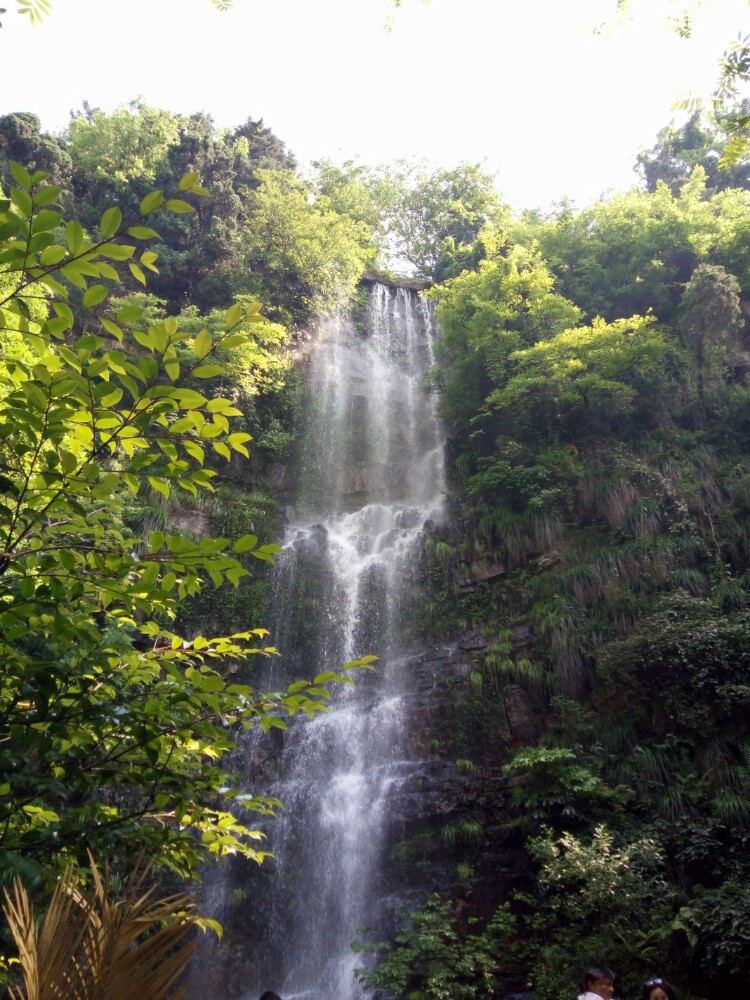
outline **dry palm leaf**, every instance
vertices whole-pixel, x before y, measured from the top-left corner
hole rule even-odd
[[[155,887],[146,887],[151,865],[139,860],[119,899],[111,900],[107,867],[102,875],[90,857],[94,888],[86,897],[77,889],[77,870],[68,868],[58,883],[41,927],[37,929],[26,891],[18,879],[14,882],[12,898],[6,891],[4,911],[18,950],[24,989],[8,988],[11,1000],[140,1000],[180,1000],[185,991],[180,985],[194,945],[190,937],[197,914],[194,903],[185,892],[157,898]]]

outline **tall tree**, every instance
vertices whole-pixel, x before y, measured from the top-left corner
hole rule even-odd
[[[695,270],[686,286],[681,302],[681,323],[683,332],[696,360],[698,394],[701,405],[705,407],[709,390],[720,378],[722,370],[727,365],[729,349],[735,345],[737,335],[742,324],[742,313],[740,303],[740,288],[736,278],[722,267],[701,263]]]
[[[212,376],[224,374],[220,353],[245,344],[260,321],[258,304],[233,305],[216,328],[187,333],[172,316],[141,326],[144,308],[118,302],[123,269],[143,285],[157,254],[135,247],[156,235],[145,221],[161,207],[185,215],[202,191],[197,173],[185,174],[173,199],[156,190],[146,195],[135,219],[125,220],[118,205],[105,210],[92,237],[59,209],[60,187],[14,163],[11,167],[15,183],[0,208],[0,542],[0,867],[38,878],[85,851],[123,856],[143,850],[184,874],[194,874],[202,858],[235,851],[260,861],[259,834],[246,825],[246,817],[275,810],[272,800],[235,792],[232,779],[217,763],[232,746],[232,726],[284,726],[283,715],[320,710],[330,675],[279,694],[262,695],[221,671],[222,664],[258,654],[265,632],[240,628],[233,636],[182,638],[170,628],[181,602],[211,584],[240,586],[247,574],[242,554],[270,561],[276,546],[259,546],[255,535],[229,540],[149,529],[128,530],[123,512],[129,497],[192,495],[212,488],[218,472],[206,461],[207,452],[222,461],[247,454],[248,433],[233,431],[230,422],[239,413],[232,400],[210,388]],[[245,807],[244,819],[229,812],[229,803]]]
[[[425,167],[401,161],[394,169],[384,171],[384,177],[393,188],[392,199],[386,213],[386,223],[396,260],[406,263],[417,276],[439,282],[455,276],[480,260],[484,249],[478,239],[481,228],[503,211],[494,186],[494,179],[477,165],[462,164],[455,168],[429,171]]]
[[[311,314],[331,309],[349,297],[371,256],[372,243],[365,225],[331,210],[323,200],[320,204],[311,202],[308,189],[290,171],[259,171],[260,186],[250,193],[248,201],[248,223],[244,234],[249,290],[266,299],[279,318],[286,322],[301,322]]]
[[[721,190],[728,187],[750,188],[750,161],[741,161],[720,167],[722,153],[730,137],[699,111],[694,111],[680,127],[672,124],[660,130],[652,147],[639,153],[637,159],[637,168],[644,179],[648,190],[653,193],[659,181],[663,181],[675,195],[688,180],[695,166],[701,165],[706,173],[707,187],[712,190]],[[746,102],[737,114],[745,113],[750,109]]]

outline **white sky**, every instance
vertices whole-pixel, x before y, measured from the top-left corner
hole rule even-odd
[[[30,27],[9,0],[0,35],[0,113],[22,110],[37,112],[46,130],[59,131],[84,99],[108,112],[141,94],[148,103],[177,112],[209,111],[219,126],[236,126],[249,116],[263,119],[302,162],[324,157],[375,164],[402,157],[425,158],[444,167],[474,161],[496,173],[500,194],[517,207],[545,206],[565,195],[584,205],[606,191],[631,187],[636,152],[652,144],[657,131],[673,117],[673,103],[688,93],[708,93],[716,79],[718,59],[730,41],[750,30],[749,0],[704,0],[694,15],[694,39],[680,40],[667,22],[681,4],[668,0],[629,0],[633,19],[596,35],[593,30],[616,8],[615,0],[409,0],[398,11],[386,0],[236,0],[233,11],[220,13],[206,0],[54,0],[54,14],[40,27]]]

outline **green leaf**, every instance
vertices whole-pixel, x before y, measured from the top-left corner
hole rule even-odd
[[[37,233],[46,232],[59,226],[62,220],[61,212],[46,209],[39,212],[34,219],[32,225],[32,232]]]
[[[192,416],[186,416],[170,424],[169,430],[170,434],[179,434],[188,433],[194,430],[195,426],[195,422]]]
[[[149,533],[148,540],[148,550],[151,555],[155,554],[161,550],[164,545],[165,538],[164,534],[158,531],[153,531]]]
[[[122,213],[119,207],[114,206],[109,208],[103,213],[100,223],[100,230],[102,238],[106,240],[112,237],[118,230],[122,223]]]
[[[226,370],[221,366],[212,364],[197,367],[191,371],[192,376],[196,378],[211,378],[217,376],[226,374]]]
[[[64,247],[57,245],[53,245],[46,248],[42,253],[40,257],[40,264],[46,267],[53,266],[57,264],[67,256],[67,252]]]
[[[116,317],[117,321],[121,323],[133,323],[138,321],[144,314],[144,308],[132,305],[123,307],[117,312]]]
[[[29,194],[25,191],[19,188],[12,188],[10,192],[11,200],[16,207],[23,218],[27,219],[31,217],[33,210],[32,200]]]
[[[171,198],[167,200],[165,207],[174,213],[181,214],[189,213],[195,211],[194,207],[184,200]]]
[[[194,343],[194,353],[197,359],[200,360],[209,354],[212,348],[213,343],[211,334],[208,329],[203,328],[196,337]]]
[[[179,190],[185,192],[189,191],[197,185],[199,181],[199,174],[196,172],[189,172],[182,176],[179,182]]]
[[[93,308],[104,300],[107,296],[107,289],[104,285],[96,284],[90,287],[83,296],[82,303],[85,308]]]
[[[159,257],[154,251],[145,251],[139,258],[141,264],[153,272],[159,274],[158,268],[155,267],[153,262]]]
[[[152,239],[150,238],[162,239],[157,232],[151,228],[144,226],[133,226],[126,229],[127,235],[131,236],[136,239]]]
[[[108,278],[110,280],[119,283],[121,279],[119,274],[115,268],[103,261],[98,261],[97,265],[100,277]]]
[[[36,204],[40,207],[50,205],[57,201],[61,191],[61,187],[54,185],[46,185],[37,189],[34,196]]]
[[[246,552],[254,548],[257,544],[258,540],[257,536],[251,535],[244,535],[236,541],[233,547],[233,552],[238,553]]]
[[[133,495],[138,495],[140,483],[136,476],[125,471],[122,475],[127,486]]]
[[[77,254],[83,242],[83,230],[80,223],[76,220],[71,220],[66,227],[66,240],[70,253],[74,255]]]
[[[119,341],[122,341],[124,336],[123,330],[115,323],[106,317],[102,317],[101,322],[104,328],[114,337]]]
[[[12,176],[18,185],[26,191],[30,191],[32,186],[31,176],[27,169],[20,164],[11,160],[9,162]]]
[[[62,265],[61,272],[70,283],[79,288],[86,290],[88,286],[86,279],[81,274],[79,270],[72,264]]]
[[[155,190],[144,197],[140,204],[140,215],[148,215],[160,207],[163,202],[163,192],[160,190]]]
[[[183,440],[183,447],[187,453],[201,464],[203,464],[205,459],[205,454],[203,449],[196,442],[188,440]]]
[[[148,476],[148,481],[153,489],[168,499],[170,494],[170,489],[168,483],[154,477]]]
[[[105,258],[116,261],[124,261],[128,260],[133,256],[135,249],[134,245],[115,243],[104,243],[98,249],[98,253]]]
[[[146,279],[144,273],[141,268],[137,265],[131,262],[129,262],[128,266],[132,274],[142,285],[146,286]]]
[[[244,317],[244,311],[242,306],[238,303],[234,303],[225,314],[225,324],[227,328],[231,328],[237,325]]]
[[[72,473],[78,466],[78,460],[75,455],[61,449],[59,452],[62,470],[67,474]]]

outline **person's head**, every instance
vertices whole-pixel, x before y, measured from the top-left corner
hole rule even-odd
[[[642,1000],[676,1000],[676,996],[674,991],[667,981],[660,977],[655,977],[647,979],[644,985],[642,995]]]
[[[611,1000],[614,994],[614,987],[615,973],[609,968],[605,966],[592,966],[587,968],[583,975],[582,984],[584,991],[596,994],[606,1000]]]
[[[260,998],[260,1000],[281,1000],[280,996],[276,993],[272,991],[265,991]]]

